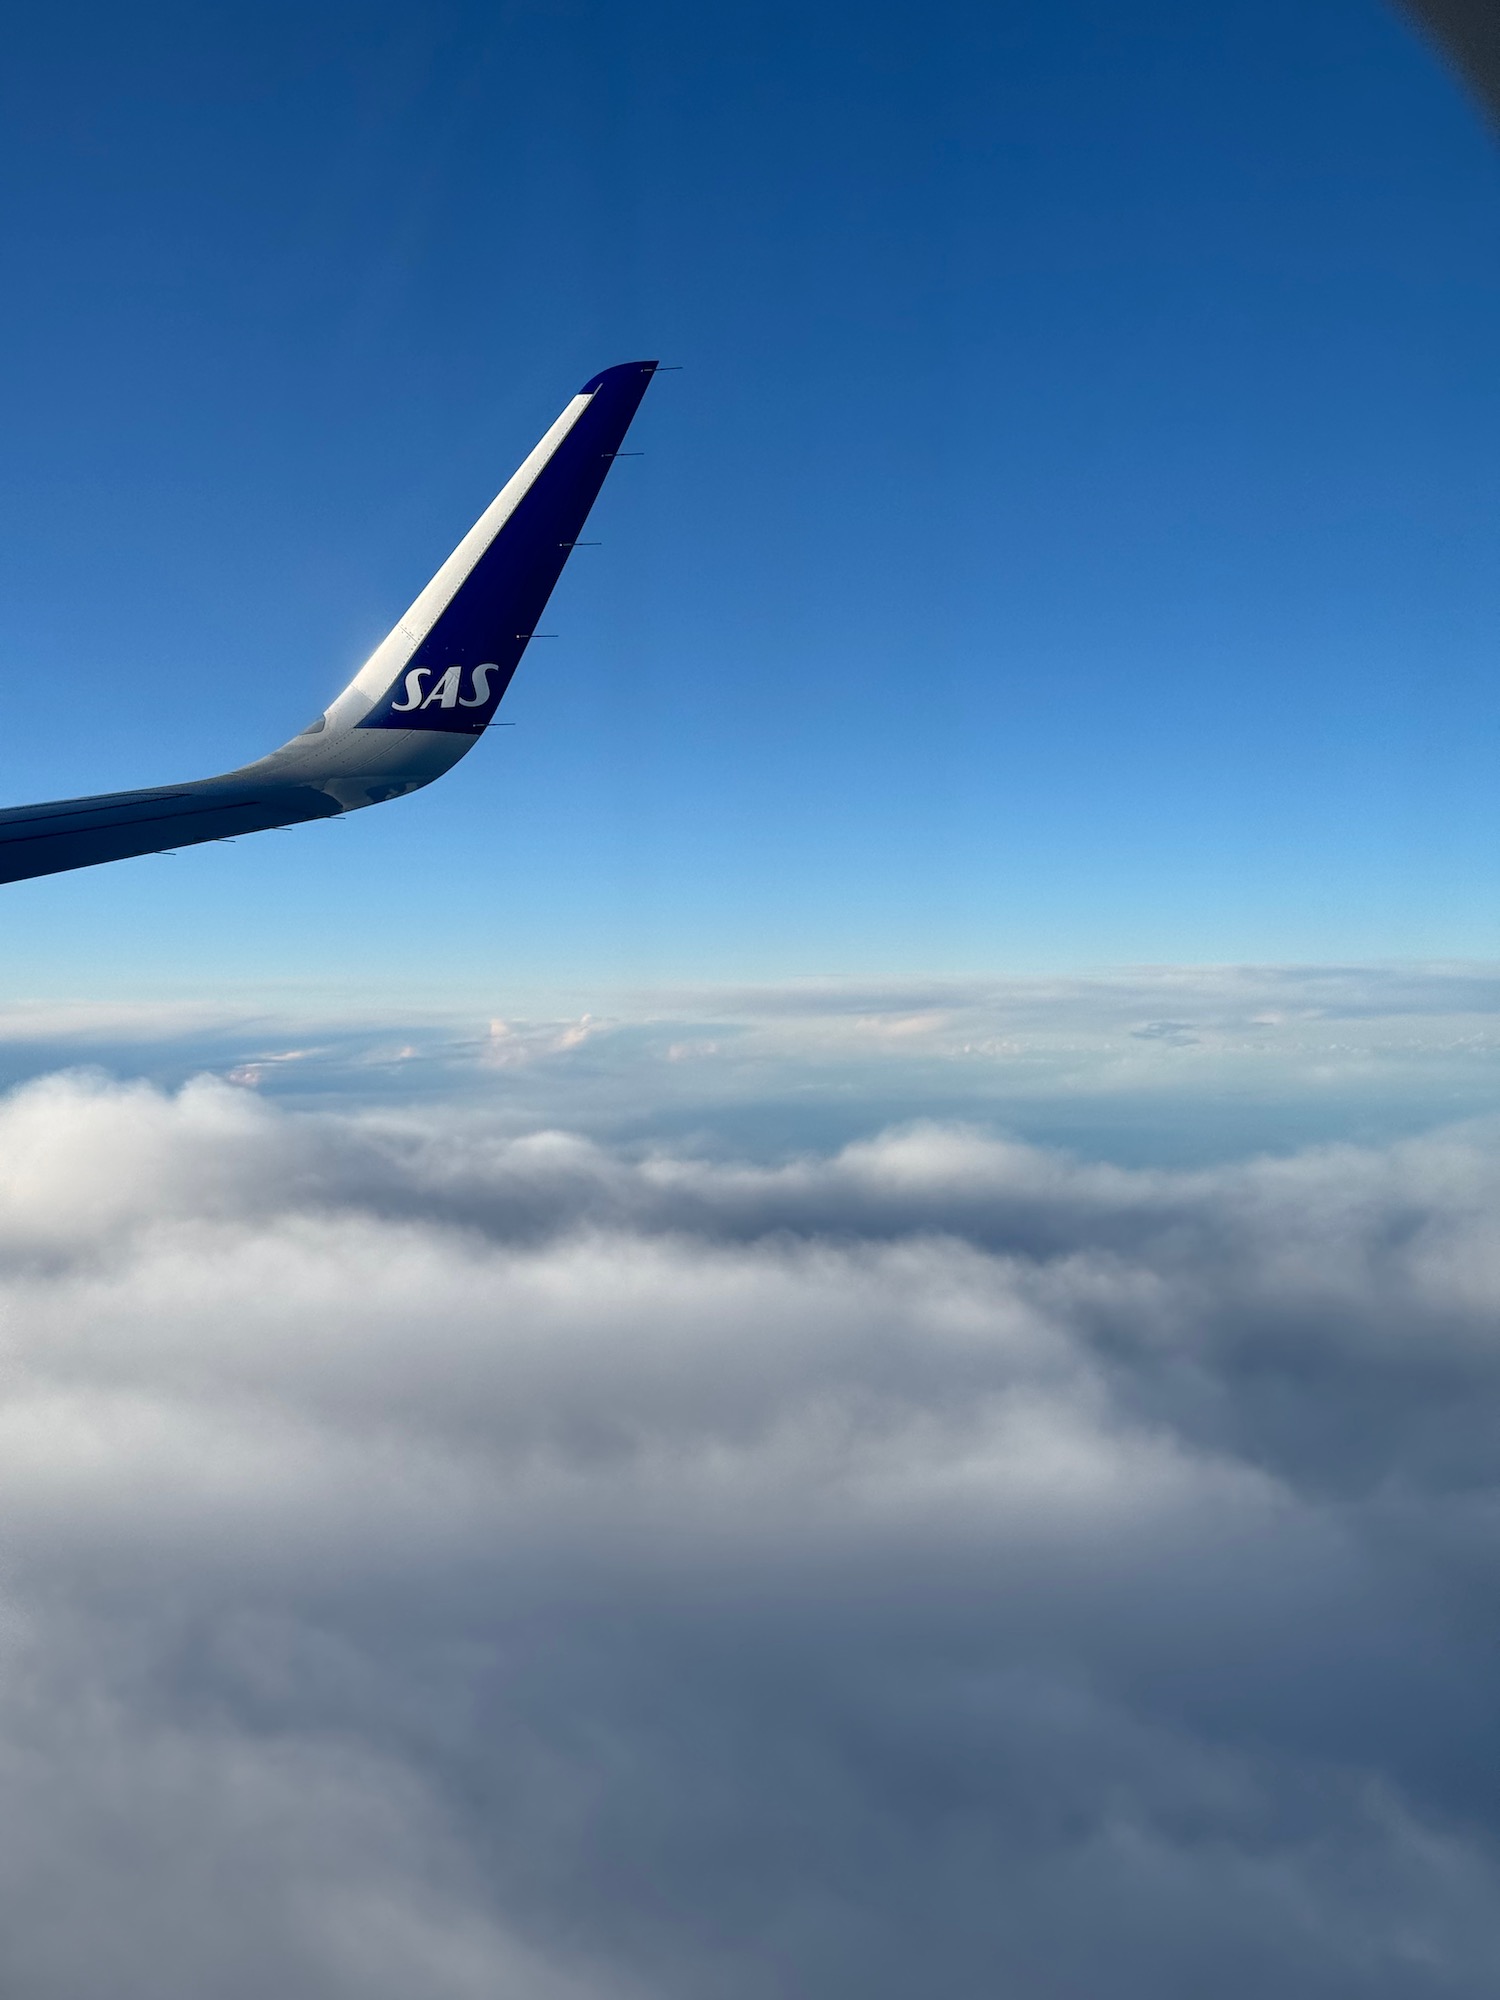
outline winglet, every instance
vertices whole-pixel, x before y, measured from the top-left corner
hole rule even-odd
[[[416,642],[358,727],[431,730],[472,735],[487,726],[518,665],[657,367],[652,361],[617,365],[591,378],[397,630]]]
[[[660,366],[657,360],[616,365],[594,376],[582,386],[579,394],[593,396],[607,385],[627,386],[633,378],[643,374],[648,380]]]

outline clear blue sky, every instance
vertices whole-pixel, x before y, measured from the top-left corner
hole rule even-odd
[[[339,998],[613,981],[1038,970],[1125,962],[1497,956],[1500,937],[1500,158],[1435,60],[1377,0],[1009,0],[1009,5],[693,6],[54,7],[15,15],[0,80],[0,686],[0,794],[7,802],[199,775],[279,743],[331,697],[588,373],[642,353],[685,365],[656,384],[595,520],[606,547],[576,559],[497,732],[441,787],[350,822],[4,889],[4,997],[292,985]]]

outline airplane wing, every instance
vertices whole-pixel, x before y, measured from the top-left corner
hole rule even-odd
[[[1420,23],[1466,78],[1495,124],[1500,125],[1500,9],[1495,0],[1401,0],[1406,10]]]
[[[174,786],[0,810],[0,883],[331,817],[407,794],[444,774],[463,756],[493,719],[658,364],[643,362],[614,366],[586,383],[358,674],[322,715],[278,751],[231,772]]]

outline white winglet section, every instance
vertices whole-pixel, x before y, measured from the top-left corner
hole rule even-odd
[[[329,727],[352,726],[391,688],[438,618],[591,402],[592,396],[579,394],[569,404],[352,681],[324,714]]]

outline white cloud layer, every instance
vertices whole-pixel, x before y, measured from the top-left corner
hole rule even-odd
[[[933,1125],[773,1168],[626,1150],[552,1132],[517,1138],[473,1107],[320,1115],[210,1082],[172,1096],[56,1077],[0,1104],[0,1989],[9,1999],[624,2000],[1045,1996],[1486,1996],[1500,1981],[1500,1815],[1493,1643],[1500,1603],[1500,1135],[1488,1127],[1185,1174],[1098,1166]]]
[[[169,1088],[206,1071],[303,1103],[439,1100],[461,1094],[519,1132],[551,1121],[599,1134],[711,1131],[760,1156],[784,1148],[789,1129],[827,1148],[859,1131],[933,1112],[992,1121],[1044,1142],[1063,1142],[1140,1163],[1187,1164],[1296,1140],[1392,1137],[1459,1116],[1500,1112],[1500,965],[1156,967],[1080,977],[797,982],[759,987],[492,994],[461,1004],[451,991],[406,1011],[345,1014],[269,991],[258,1011],[237,1000],[0,1002],[0,1087],[89,1061]]]

